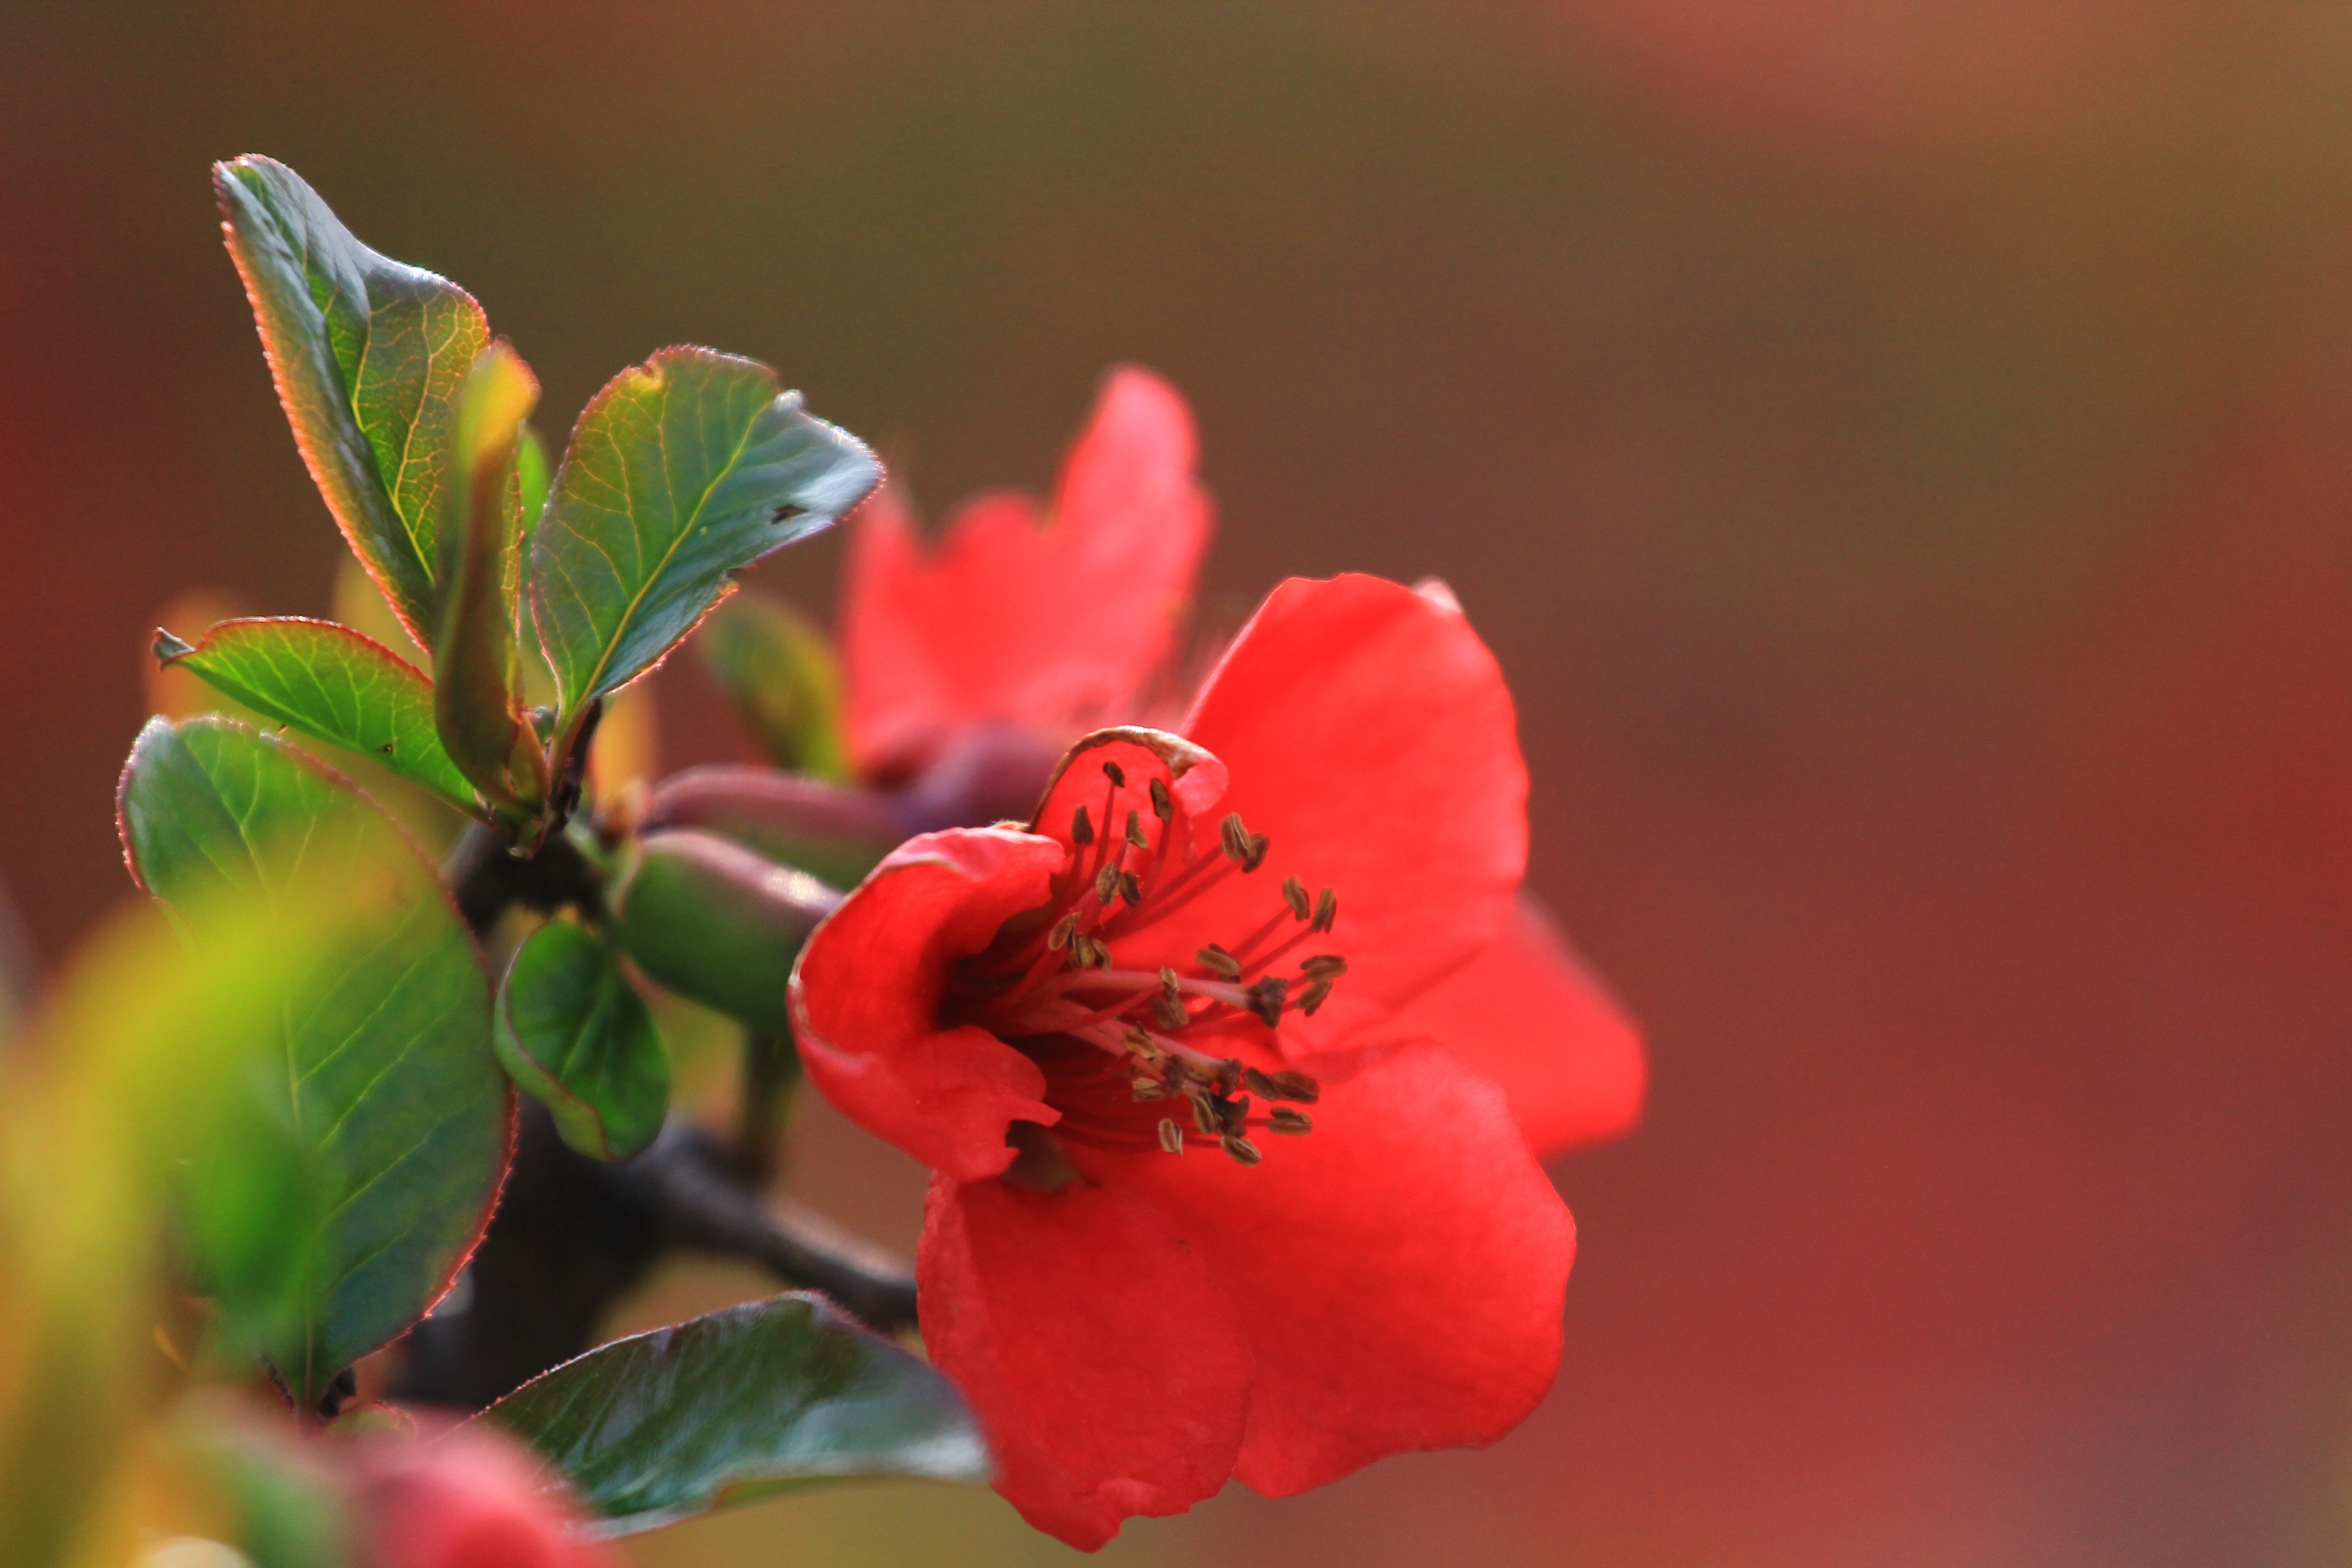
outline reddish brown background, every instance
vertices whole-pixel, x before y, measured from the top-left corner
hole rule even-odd
[[[979,484],[1043,480],[1106,362],[1144,359],[1192,393],[1224,521],[1207,598],[1236,609],[1283,573],[1445,574],[1513,674],[1538,779],[1535,880],[1650,1026],[1657,1087],[1638,1137],[1557,1168],[1584,1229],[1560,1387],[1524,1430],[1488,1454],[1402,1458],[1305,1500],[1224,1497],[1181,1521],[1133,1526],[1110,1560],[1166,1564],[2323,1564],[2352,1551],[2352,981],[2346,786],[2352,782],[2351,18],[2340,8],[2237,0],[1591,0],[1559,5],[489,5],[405,6],[14,5],[0,20],[0,731],[9,738],[0,868],[45,960],[123,893],[108,792],[141,713],[138,652],[162,603],[201,584],[257,610],[322,613],[337,545],[278,415],[208,199],[206,161],[261,150],[295,163],[373,244],[463,279],[541,372],[557,426],[613,369],[679,339],[758,354],[888,454],[932,509]],[[640,1563],[1026,1563],[1066,1559],[986,1495],[882,1487],[777,1503],[644,1541]],[[904,1242],[912,1177],[816,1118],[801,1163],[810,1191]],[[673,760],[727,745],[688,671],[666,674]],[[830,540],[772,563],[765,581],[822,607],[839,556]]]

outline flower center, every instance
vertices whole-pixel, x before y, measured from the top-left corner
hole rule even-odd
[[[1047,1077],[1046,1100],[1064,1114],[1052,1133],[1078,1144],[1118,1151],[1157,1145],[1172,1154],[1203,1140],[1246,1166],[1264,1157],[1251,1132],[1308,1133],[1320,1087],[1297,1071],[1264,1071],[1213,1048],[1218,1037],[1255,1025],[1275,1031],[1290,1010],[1312,1016],[1349,966],[1337,952],[1297,953],[1333,927],[1338,899],[1329,887],[1312,897],[1296,878],[1285,879],[1267,919],[1233,942],[1204,945],[1191,963],[1149,969],[1122,966],[1116,949],[1231,878],[1257,871],[1270,846],[1233,814],[1220,823],[1214,851],[1196,850],[1190,815],[1158,775],[1135,787],[1117,761],[1103,762],[1106,790],[1097,812],[1078,805],[1068,826],[1071,848],[1045,904],[1007,921],[987,950],[957,964],[945,1005],[955,1022],[978,1024],[1040,1063]]]

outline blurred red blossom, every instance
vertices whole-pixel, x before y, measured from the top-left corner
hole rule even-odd
[[[947,829],[897,849],[812,939],[793,980],[794,1016],[810,1077],[845,1115],[933,1167],[919,1264],[925,1342],[979,1410],[1002,1468],[998,1487],[1037,1526],[1091,1549],[1132,1515],[1179,1512],[1234,1478],[1274,1496],[1320,1486],[1390,1452],[1491,1442],[1528,1413],[1553,1378],[1574,1229],[1496,1085],[1449,1047],[1448,1024],[1567,1021],[1635,1063],[1549,1081],[1522,1060],[1514,1091],[1556,1138],[1622,1126],[1639,1100],[1638,1047],[1584,980],[1514,911],[1526,851],[1526,773],[1501,671],[1449,596],[1357,575],[1279,586],[1230,648],[1177,735],[1129,728],[1087,736],[1063,760],[1029,828]],[[1486,1009],[1414,1004],[1472,964],[1517,994]],[[1507,929],[1528,943],[1519,960],[1483,958]],[[1468,1057],[1526,1048],[1517,1041],[1467,1044]]]
[[[1134,700],[1172,652],[1214,519],[1210,498],[1194,479],[1195,444],[1192,416],[1180,394],[1149,369],[1123,365],[1108,374],[1089,420],[1068,453],[1048,507],[1013,490],[979,495],[953,513],[936,544],[926,549],[897,489],[887,487],[860,510],[844,586],[843,626],[851,749],[866,777],[899,782],[941,763],[970,768],[1007,751],[1040,776],[1068,741],[1093,725],[1134,717]]]
[[[614,1553],[578,1532],[579,1520],[527,1453],[509,1441],[471,1425],[428,1441],[387,1436],[366,1439],[354,1455],[354,1533],[365,1568],[619,1568]]]

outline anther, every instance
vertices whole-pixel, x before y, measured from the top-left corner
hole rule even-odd
[[[1220,1139],[1220,1145],[1223,1152],[1244,1167],[1254,1167],[1262,1162],[1263,1154],[1246,1137],[1228,1134]]]
[[[1170,1154],[1181,1154],[1183,1151],[1185,1142],[1184,1133],[1172,1119],[1162,1118],[1158,1124],[1158,1136],[1160,1147]]]
[[[1076,808],[1073,817],[1071,834],[1074,844],[1083,846],[1090,845],[1095,837],[1093,828],[1087,807],[1081,805]]]
[[[1102,772],[1115,787],[1123,787],[1126,783],[1123,769],[1115,762],[1107,760],[1101,763]]]
[[[1332,980],[1327,978],[1314,981],[1297,1000],[1297,1005],[1304,1016],[1312,1016],[1329,995],[1333,985]]]
[[[1311,911],[1309,897],[1303,884],[1295,877],[1286,878],[1281,886],[1282,896],[1296,919],[1303,922],[1310,919]]]
[[[1252,837],[1238,813],[1230,813],[1221,821],[1219,828],[1222,847],[1224,854],[1237,863],[1246,861]]]
[[[1272,1131],[1290,1135],[1304,1135],[1313,1131],[1312,1118],[1306,1113],[1286,1107],[1275,1107],[1268,1112],[1268,1125]]]
[[[1286,1002],[1287,982],[1279,977],[1266,977],[1247,989],[1248,1009],[1269,1027],[1276,1026]]]
[[[1223,980],[1230,982],[1238,981],[1243,972],[1239,962],[1222,945],[1212,943],[1200,949],[1195,956],[1202,965]]]
[[[1310,931],[1318,933],[1330,931],[1336,918],[1337,901],[1335,889],[1326,886],[1320,892],[1317,900],[1310,927]]]
[[[1122,1037],[1122,1045],[1129,1051],[1148,1061],[1156,1060],[1160,1054],[1158,1047],[1140,1030],[1130,1026],[1124,1030]]]
[[[1154,1079],[1137,1077],[1131,1080],[1132,1097],[1135,1101],[1154,1101],[1165,1099],[1166,1088]]]
[[[1095,881],[1095,891],[1099,904],[1108,905],[1117,897],[1120,869],[1113,864],[1106,863],[1098,872]]]
[[[1246,1127],[1250,1100],[1245,1095],[1237,1100],[1217,1101],[1216,1108],[1223,1132],[1230,1135],[1239,1135]]]
[[[1131,808],[1127,814],[1126,831],[1126,840],[1131,846],[1138,848],[1147,848],[1149,841],[1140,825],[1139,813]]]
[[[1151,804],[1155,816],[1164,822],[1172,821],[1174,808],[1172,797],[1164,781],[1155,775],[1150,780],[1149,788]]]
[[[1213,1102],[1205,1093],[1193,1092],[1188,1096],[1196,1128],[1202,1136],[1211,1138],[1223,1136],[1222,1121]]]
[[[1311,980],[1335,980],[1348,973],[1348,964],[1344,957],[1337,954],[1316,954],[1302,960],[1299,966],[1303,975]]]
[[[1143,900],[1143,894],[1140,881],[1137,874],[1131,871],[1124,871],[1119,874],[1117,889],[1118,895],[1131,907],[1139,907]]]
[[[1061,951],[1068,945],[1078,923],[1079,917],[1077,910],[1072,910],[1056,921],[1047,933],[1046,945],[1049,951]]]
[[[1189,1011],[1181,1001],[1165,994],[1154,996],[1152,1006],[1155,1019],[1164,1030],[1173,1033],[1188,1027],[1192,1021]]]
[[[1268,1074],[1253,1068],[1245,1070],[1244,1081],[1252,1091],[1267,1100],[1315,1103],[1319,1098],[1319,1087],[1314,1079],[1303,1074],[1288,1071]]]

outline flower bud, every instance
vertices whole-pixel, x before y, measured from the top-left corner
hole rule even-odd
[[[650,833],[674,828],[698,828],[730,839],[772,860],[805,870],[837,887],[855,886],[885,854],[910,834],[884,798],[867,791],[762,767],[716,765],[690,769],[665,779],[650,792],[642,830]]]
[[[641,840],[639,855],[612,892],[613,938],[645,973],[666,987],[759,1028],[780,1033],[787,1028],[786,988],[793,961],[809,932],[841,900],[842,894],[805,872],[775,863],[710,832],[683,829],[649,834]]]

